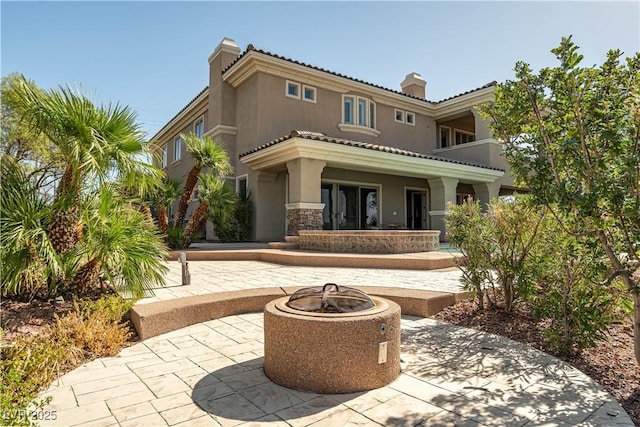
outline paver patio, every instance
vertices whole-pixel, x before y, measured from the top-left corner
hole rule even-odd
[[[629,418],[612,397],[581,372],[547,354],[501,337],[427,319],[404,316],[402,320],[402,347],[403,371],[397,380],[385,387],[367,392],[341,395],[322,395],[287,389],[271,382],[262,371],[263,344],[262,313],[251,313],[212,320],[151,338],[123,350],[118,356],[92,361],[61,377],[47,392],[54,398],[45,410],[56,411],[57,419],[41,425],[134,426],[199,425],[338,426],[358,425],[439,426],[453,425],[548,426],[633,426]],[[211,292],[278,286],[311,286],[333,281],[345,285],[410,287],[415,289],[459,291],[459,271],[418,271],[291,267],[248,261],[190,262],[192,285],[180,287],[180,264],[171,262],[166,288],[156,291],[156,296],[138,302],[143,303]]]

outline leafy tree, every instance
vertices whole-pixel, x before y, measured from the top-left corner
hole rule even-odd
[[[211,169],[216,176],[221,178],[232,173],[232,169],[228,155],[221,143],[215,142],[208,136],[202,138],[191,132],[190,134],[181,136],[194,160],[194,164],[187,177],[182,195],[179,202],[174,218],[174,226],[182,226],[188,207],[192,200],[194,190],[200,176],[200,172],[204,169]]]
[[[493,133],[505,142],[505,154],[520,184],[528,186],[535,201],[548,207],[566,231],[585,241],[597,241],[605,253],[612,272],[602,284],[607,285],[615,278],[619,278],[631,294],[634,302],[634,339],[636,360],[640,363],[640,75],[640,52],[623,61],[620,50],[610,50],[602,66],[581,67],[583,56],[578,53],[578,48],[570,38],[563,38],[559,46],[552,50],[560,65],[534,73],[528,64],[520,62],[515,66],[516,79],[497,86],[494,104],[483,106],[484,113],[493,119]],[[571,224],[567,224],[562,218],[571,218]]]

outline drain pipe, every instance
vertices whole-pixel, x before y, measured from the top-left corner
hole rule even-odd
[[[188,266],[187,258],[186,257],[186,253],[182,252],[180,253],[179,254],[178,260],[182,265],[182,285],[190,285],[190,274]]]

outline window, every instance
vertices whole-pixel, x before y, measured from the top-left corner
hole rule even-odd
[[[395,119],[395,121],[400,123],[404,123],[405,122],[404,110],[394,109]]]
[[[450,128],[444,126],[440,126],[440,148],[444,148],[449,147],[451,146],[450,137]]]
[[[176,161],[180,160],[181,156],[181,152],[182,138],[178,135],[174,140],[174,161]]]
[[[415,126],[415,113],[398,109],[394,109],[394,118],[395,122],[402,123],[410,125]]]
[[[201,139],[203,138],[204,130],[204,123],[202,118],[195,122],[194,127],[194,133]]]
[[[369,99],[355,96],[343,96],[343,124],[355,125],[375,129],[376,121],[376,117],[375,112],[376,104]]]
[[[352,97],[344,97],[343,100],[343,123],[348,124],[354,124],[353,116],[353,112],[354,98]]]
[[[467,132],[458,130],[456,129],[454,133],[455,133],[455,144],[458,145],[467,143],[472,142],[475,140],[475,135],[472,133]]]
[[[411,112],[406,112],[406,116],[405,118],[406,124],[410,125],[415,126],[415,114]]]
[[[294,98],[296,99],[300,99],[300,84],[295,82],[287,81],[286,84],[286,91],[285,95],[288,97]]]
[[[248,190],[247,174],[236,178],[236,192],[241,198],[245,198],[247,194]]]
[[[161,154],[162,158],[161,159],[162,164],[162,168],[166,168],[168,164],[168,149],[167,145],[164,145],[161,149]]]
[[[316,102],[316,88],[311,86],[303,85],[303,100],[310,102]]]

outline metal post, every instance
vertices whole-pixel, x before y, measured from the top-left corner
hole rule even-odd
[[[188,264],[186,256],[186,253],[182,252],[179,254],[178,263],[179,261],[182,265],[182,285],[189,285],[190,283],[190,273],[188,268]]]

